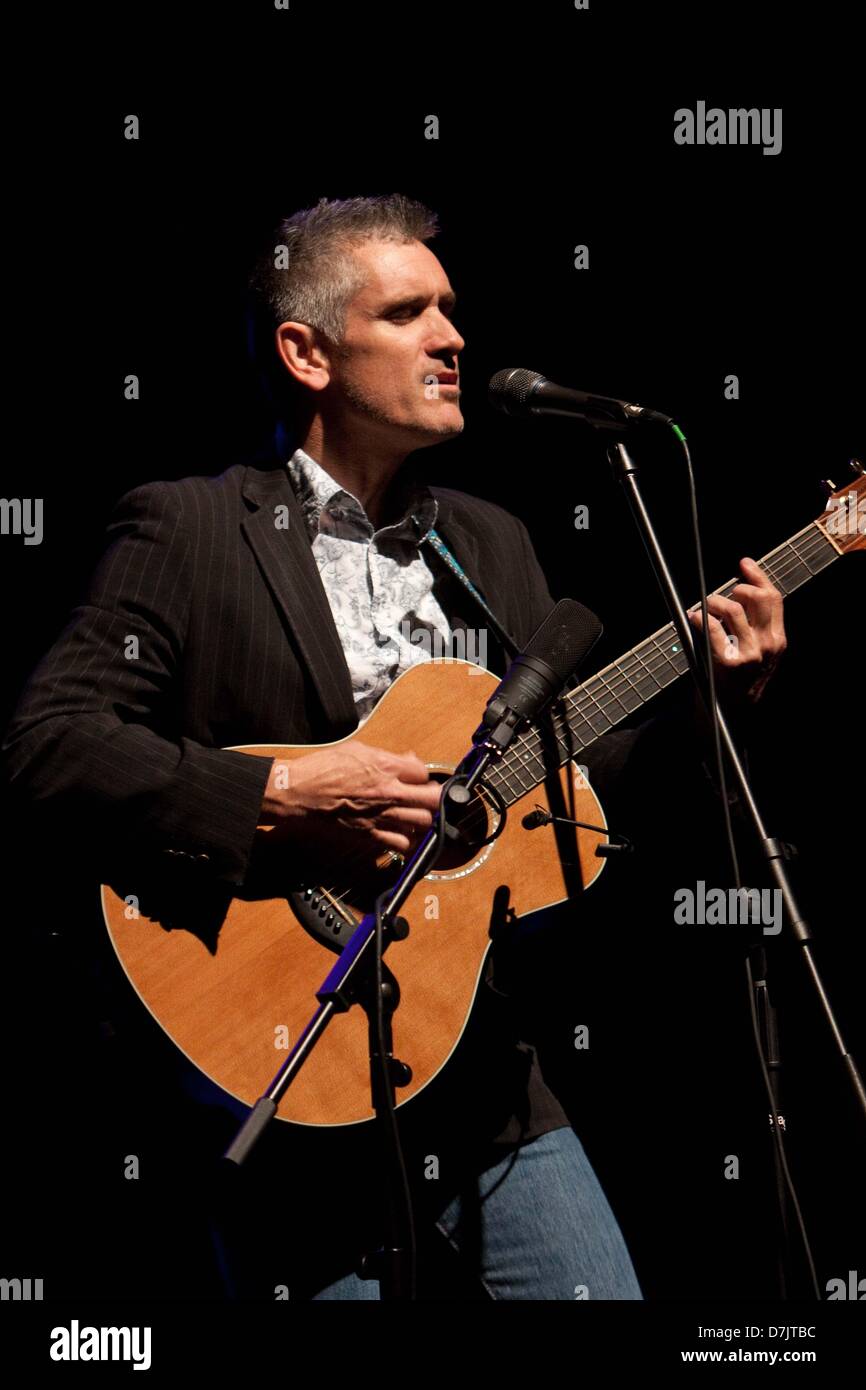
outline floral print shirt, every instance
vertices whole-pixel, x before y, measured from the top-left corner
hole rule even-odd
[[[439,503],[428,489],[396,485],[402,514],[399,521],[375,530],[358,500],[343,488],[303,449],[297,448],[286,466],[307,526],[312,548],[350,671],[359,724],[364,722],[392,682],[413,664],[450,651],[453,631],[433,592],[434,578],[420,549],[420,542],[435,525]],[[422,524],[418,532],[412,523],[413,513]]]

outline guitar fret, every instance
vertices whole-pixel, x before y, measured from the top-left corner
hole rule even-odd
[[[611,726],[593,693],[588,690],[590,698],[596,706],[603,723],[603,729],[596,729],[588,715],[586,718],[595,733],[602,733],[607,731]]]
[[[801,554],[796,546],[791,547],[794,557],[793,562],[789,563],[786,569],[786,584],[791,582],[797,587],[811,577],[813,572],[809,562],[808,554]]]
[[[607,703],[608,707],[612,703],[619,707],[620,712],[616,717],[612,719],[608,717],[605,706],[601,706],[607,724],[607,728],[611,728],[616,722],[625,717],[627,712],[622,702],[616,693],[612,685],[602,677],[601,679],[605,689],[611,698]]]
[[[767,557],[765,567],[774,584],[787,595],[817,573],[838,556],[837,550],[816,524],[812,523],[802,532],[775,550]],[[778,556],[778,563],[771,563]]]
[[[615,663],[616,668],[620,675],[624,677],[628,687],[622,698],[624,706],[628,714],[632,713],[636,709],[641,705],[641,700],[635,689],[628,673],[622,670],[618,663]]]
[[[673,663],[671,663],[667,652],[658,646],[658,639],[654,639],[654,645],[657,651],[662,658],[663,662],[663,674],[667,674],[667,679],[664,681],[665,687],[678,678],[680,672]]]
[[[803,542],[798,543],[795,539],[791,546],[800,559],[808,565],[810,576],[819,572],[836,557],[838,553],[827,538],[822,535],[821,539],[824,544],[819,548],[810,545],[811,555],[803,556]]]
[[[597,733],[587,719],[577,718],[569,721],[570,728],[577,737],[578,744],[582,747],[588,743],[594,741]]]
[[[519,764],[515,770],[515,777],[524,792],[530,790],[533,785],[531,778],[528,783],[524,783],[522,774],[524,770],[524,766]]]
[[[655,692],[651,691],[643,696],[642,684],[648,677],[656,685],[657,689],[663,688],[655,678],[652,672],[647,669],[643,660],[636,650],[635,655],[637,655],[642,668],[642,674],[638,681],[634,683],[635,687],[639,694],[642,694],[645,702]]]
[[[510,770],[506,769],[504,775],[506,784],[511,784],[510,783],[513,775]],[[514,800],[519,799],[525,789],[521,788]],[[513,792],[514,788],[509,785],[507,790]]]

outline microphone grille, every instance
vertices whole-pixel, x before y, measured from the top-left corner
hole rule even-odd
[[[495,374],[489,382],[488,393],[489,402],[496,408],[510,414],[521,414],[525,412],[530,395],[538,383],[545,380],[542,374],[524,369],[503,369]]]
[[[563,684],[592,648],[602,632],[602,624],[593,612],[577,601],[570,599],[561,599],[533,634],[525,651],[525,655],[545,661],[554,671]]]

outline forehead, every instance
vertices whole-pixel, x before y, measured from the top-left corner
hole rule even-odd
[[[366,283],[351,302],[360,307],[367,307],[373,303],[399,296],[444,294],[451,290],[450,282],[438,258],[422,242],[403,243],[371,239],[353,247],[353,253],[363,266],[366,274]]]

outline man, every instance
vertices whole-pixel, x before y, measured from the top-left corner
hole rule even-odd
[[[328,743],[358,728],[399,673],[426,654],[409,636],[419,625],[448,642],[456,628],[479,624],[479,612],[463,584],[423,546],[433,526],[516,643],[522,646],[554,603],[522,522],[489,502],[421,484],[409,455],[461,433],[459,357],[465,343],[453,321],[455,296],[444,269],[427,244],[437,229],[427,208],[397,195],[320,203],[287,219],[254,274],[255,325],[265,324],[274,355],[264,364],[281,418],[282,451],[278,467],[232,467],[218,478],[192,477],[135,488],[118,506],[90,594],[33,676],[5,741],[10,776],[32,805],[86,825],[110,856],[134,842],[137,852],[168,856],[230,891],[244,885],[264,848],[297,863],[407,851],[432,822],[440,790],[411,748],[398,756],[360,741],[303,755],[288,766],[226,750],[232,743]],[[615,1218],[566,1115],[545,1084],[494,966],[485,979],[467,1036],[429,1092],[406,1107],[403,1145],[424,1232],[436,1229],[462,1255],[488,1295],[501,1299],[640,1298],[640,1289]],[[329,1162],[308,1135],[271,1139],[269,1184],[279,1183],[299,1257],[293,1277],[308,1297],[376,1298],[377,1286],[353,1272],[358,1253],[378,1240],[377,1217],[359,1213],[376,1178],[377,1155],[370,1142],[348,1136]],[[784,646],[780,596],[753,563],[744,561],[738,600],[710,599],[713,649],[728,681],[756,693]],[[250,1226],[245,1197],[227,1239],[235,1289],[255,1289],[258,1246],[238,1254],[238,1231]],[[601,739],[596,766],[627,760],[640,734]],[[355,1176],[355,1201],[335,1206],[333,1172]],[[507,656],[489,632],[488,667],[503,671]],[[315,1215],[301,1238],[302,1206]],[[284,1232],[273,1247],[277,1277]],[[270,1210],[275,1186],[260,1184]],[[438,1177],[425,1182],[433,1154]],[[726,635],[739,639],[732,661]]]

